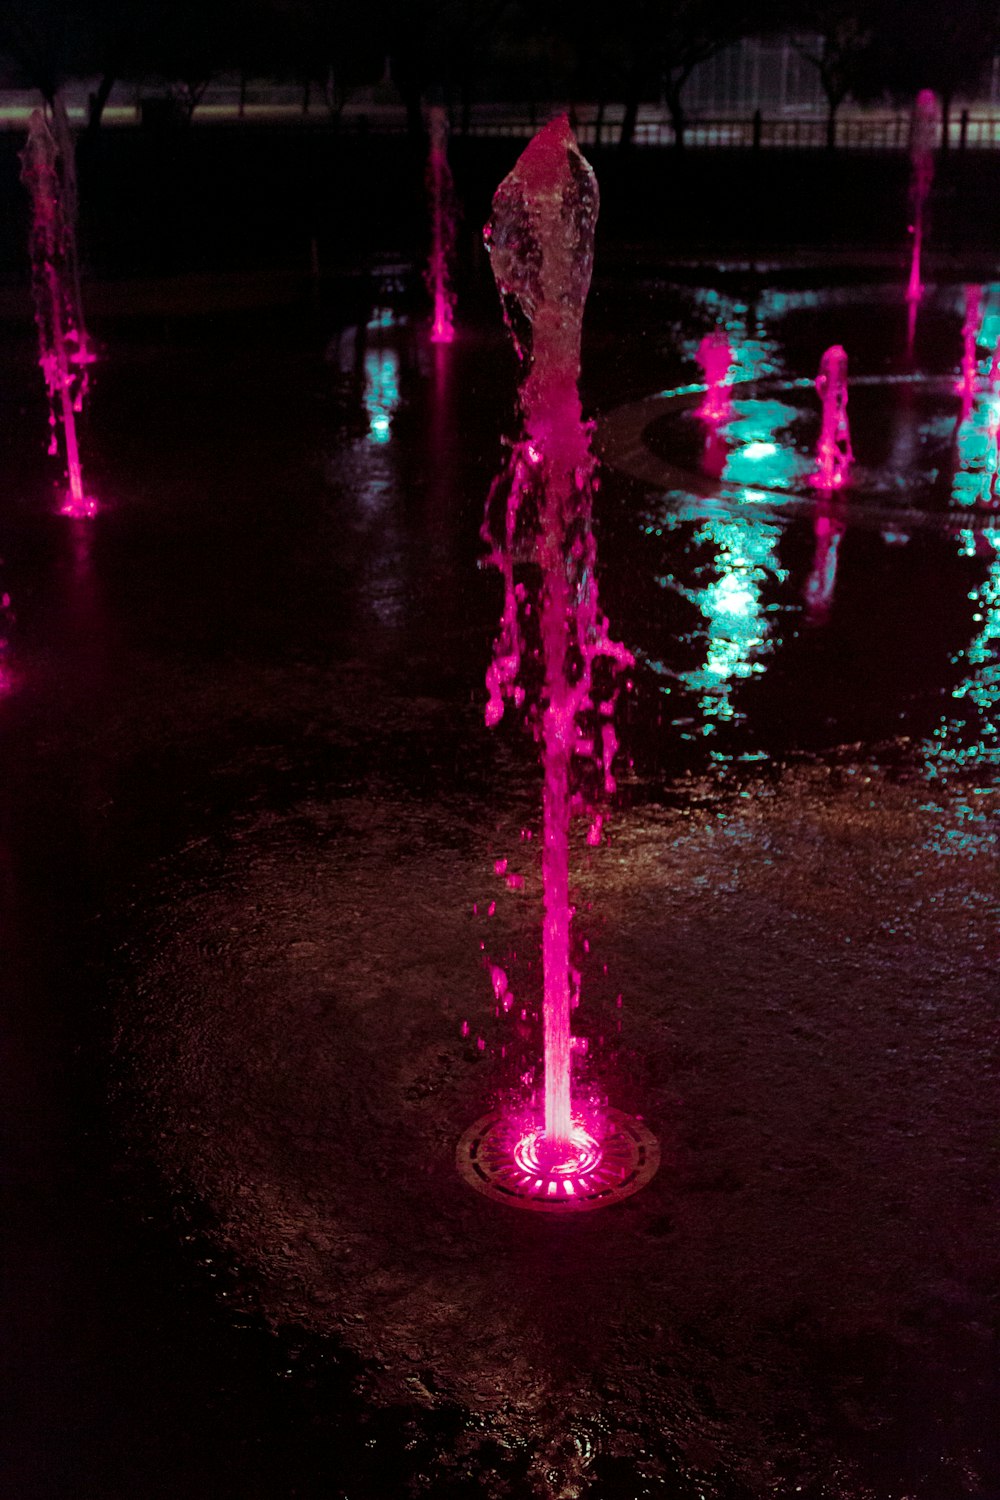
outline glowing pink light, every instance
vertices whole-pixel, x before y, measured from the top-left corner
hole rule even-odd
[[[6,660],[9,647],[7,632],[11,618],[11,599],[9,593],[3,592],[0,596],[0,697],[5,696],[13,690],[13,677]]]
[[[701,339],[695,356],[702,369],[707,390],[698,409],[698,416],[707,422],[716,426],[729,420],[732,414],[732,407],[729,392],[729,378],[733,362],[732,349],[728,338],[722,330],[717,329]]]
[[[925,211],[934,176],[934,156],[938,127],[938,102],[933,90],[924,89],[917,95],[911,120],[910,147],[911,172],[910,199],[912,210],[912,224],[908,227],[913,237],[910,271],[907,290],[907,300],[913,305],[922,298],[921,262],[925,223]]]
[[[553,1140],[540,1128],[529,1129],[517,1142],[513,1151],[514,1161],[523,1172],[539,1179],[536,1185],[540,1187],[547,1183],[547,1192],[557,1191],[560,1182],[570,1181],[594,1170],[601,1160],[600,1144],[578,1120],[572,1123],[567,1139],[562,1141]]]
[[[822,401],[821,429],[817,447],[817,470],[812,482],[818,488],[829,491],[841,488],[845,482],[853,459],[847,413],[848,388],[847,383],[847,355],[842,346],[836,345],[827,349],[822,358],[815,385]]]
[[[520,707],[525,695],[519,678],[526,650],[525,623],[537,618],[544,681],[533,723],[541,744],[543,768],[542,934],[545,1136],[556,1151],[567,1149],[571,1136],[571,1015],[574,995],[570,964],[569,835],[572,810],[576,803],[574,764],[598,770],[606,791],[614,787],[611,768],[617,740],[609,723],[618,690],[604,687],[595,706],[593,691],[595,663],[603,657],[613,674],[633,664],[633,655],[611,637],[597,597],[595,541],[591,523],[594,464],[578,391],[583,310],[590,281],[599,193],[593,172],[581,154],[565,116],[540,130],[495,194],[486,241],[509,329],[526,370],[521,389],[523,436],[513,448],[508,472],[490,494],[483,534],[504,583],[504,604],[488,678],[487,725],[497,724],[508,702]],[[515,575],[515,564],[530,557],[540,576],[535,611]],[[516,309],[531,326],[530,348],[521,342],[512,315]],[[591,733],[594,717],[603,722],[601,734]]]
[[[87,386],[87,366],[93,361],[79,305],[74,270],[76,259],[74,226],[66,205],[68,167],[63,163],[43,113],[37,109],[30,117],[27,142],[21,156],[21,177],[31,193],[33,213],[30,240],[33,291],[40,346],[39,364],[43,372],[50,405],[51,452],[57,451],[56,433],[61,424],[68,485],[59,512],[70,517],[89,518],[96,514],[96,502],[84,493],[75,417],[81,409]]]
[[[450,343],[455,338],[454,315],[455,296],[451,284],[451,266],[455,237],[455,198],[453,182],[447,158],[447,118],[444,109],[435,106],[429,112],[429,154],[427,168],[427,183],[431,209],[431,246],[426,281],[433,303],[431,342]]]

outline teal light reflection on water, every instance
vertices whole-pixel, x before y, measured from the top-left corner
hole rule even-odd
[[[717,575],[702,586],[682,591],[700,609],[704,623],[694,638],[705,641],[705,660],[700,667],[677,674],[688,689],[700,695],[699,708],[705,719],[703,733],[710,733],[717,724],[737,718],[731,698],[734,684],[763,672],[773,643],[762,597],[766,584],[785,581],[788,572],[779,565],[776,552],[781,527],[756,517],[742,516],[702,521],[692,539],[695,546],[709,545],[716,553],[709,571]]]
[[[400,398],[399,381],[399,355],[394,349],[377,347],[366,350],[364,363],[365,377],[364,403],[369,417],[369,427],[368,440],[375,444],[383,444],[389,441],[392,415],[398,406]]]
[[[800,414],[796,408],[778,400],[752,398],[733,402],[733,415],[726,425],[725,435],[730,445],[721,478],[739,485],[782,490],[791,489],[807,480],[808,462],[789,441],[781,441],[782,435]]]
[[[976,632],[968,646],[952,659],[961,674],[951,691],[951,706],[923,746],[927,770],[932,777],[944,779],[957,772],[958,802],[951,811],[958,816],[958,828],[945,824],[929,841],[933,847],[969,847],[975,843],[995,845],[998,840],[989,809],[983,806],[982,794],[995,786],[1000,766],[1000,550],[1000,531],[985,532],[963,531],[959,537],[960,555],[974,559],[988,550],[992,555],[986,578],[969,593]]]
[[[956,435],[957,463],[952,486],[952,498],[958,506],[987,505],[991,503],[997,480],[998,458],[998,435],[1000,431],[1000,405],[990,393],[980,395],[967,418],[959,424]]]

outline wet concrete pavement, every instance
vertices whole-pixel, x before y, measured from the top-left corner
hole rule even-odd
[[[390,288],[366,331],[274,318],[111,331],[85,442],[103,512],[90,529],[49,515],[29,340],[12,343],[2,382],[7,489],[0,557],[15,616],[0,721],[6,1122],[14,1213],[7,1489],[23,1496],[484,1494],[891,1497],[937,1500],[999,1493],[995,1410],[996,549],[960,525],[922,528],[900,542],[859,521],[846,528],[827,614],[806,621],[814,521],[693,512],[610,472],[598,497],[603,601],[640,662],[623,729],[630,765],[609,847],[578,862],[590,1067],[618,1104],[646,1115],[666,1150],[659,1178],[630,1204],[571,1226],[525,1223],[466,1192],[451,1167],[455,1138],[532,1050],[495,1020],[482,950],[504,958],[529,1006],[537,981],[537,877],[521,830],[534,820],[538,777],[528,736],[482,727],[482,683],[498,600],[496,580],[476,568],[482,502],[511,423],[514,371],[490,323],[436,352],[394,315]],[[689,289],[647,291],[664,333],[631,338],[615,286],[597,287],[585,371],[591,404],[606,408],[687,377],[686,347],[721,310]],[[837,309],[756,309],[740,291],[727,311],[777,370],[795,376]],[[524,863],[524,893],[496,890],[497,855]],[[946,300],[926,362],[948,365]]]

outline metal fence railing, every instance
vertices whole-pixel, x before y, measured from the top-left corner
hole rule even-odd
[[[758,114],[750,118],[691,118],[683,131],[685,146],[694,149],[759,150],[819,150],[828,148],[828,128],[826,118],[814,116],[768,118]],[[839,151],[899,152],[909,150],[910,118],[907,113],[873,115],[846,114],[835,121],[834,146]],[[1000,150],[1000,114],[972,115],[963,110],[949,121],[947,146],[957,150]],[[468,133],[475,136],[513,136],[528,139],[538,126],[527,116],[520,118],[472,119]],[[671,121],[640,118],[635,127],[634,142],[637,147],[673,147],[677,141]],[[613,145],[619,137],[620,121],[612,118],[599,121],[585,118],[576,122],[575,131],[582,145]],[[939,127],[937,145],[943,145],[943,129]]]
[[[401,103],[352,95],[343,109],[334,109],[325,90],[319,86],[234,78],[213,80],[196,99],[190,118],[194,124],[208,127],[267,123],[337,129],[348,135],[396,135],[407,130],[407,115]],[[709,115],[693,113],[685,128],[685,146],[694,150],[765,151],[823,150],[828,146],[828,125],[823,111]],[[848,106],[837,116],[834,145],[839,152],[902,152],[908,150],[911,125],[909,111],[884,109],[861,110]],[[532,106],[500,103],[476,105],[451,111],[452,132],[456,137],[528,139],[560,106],[553,104]],[[102,117],[106,125],[119,128],[164,121],[173,107],[184,117],[188,111],[175,89],[119,84],[114,90]],[[982,103],[953,111],[948,122],[947,146],[959,151],[1000,150],[1000,108]],[[624,110],[619,102],[601,110],[594,104],[578,105],[572,113],[577,135],[583,146],[613,146],[619,140]],[[673,148],[677,142],[669,114],[660,106],[641,106],[633,135],[636,148]],[[4,90],[0,92],[0,130],[23,130],[40,97],[30,90]],[[87,120],[88,100],[84,84],[68,87],[65,96],[71,123],[81,126]],[[938,145],[942,145],[943,126],[938,125]]]

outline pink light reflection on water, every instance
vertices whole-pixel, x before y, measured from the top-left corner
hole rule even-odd
[[[812,481],[815,487],[827,491],[843,488],[853,459],[847,413],[848,388],[847,381],[848,360],[843,346],[835,345],[827,349],[822,358],[816,384],[822,405],[821,429],[817,447],[817,469]]]
[[[818,506],[814,519],[814,533],[815,543],[813,563],[805,588],[805,616],[811,624],[819,625],[825,623],[829,617],[832,606],[836,582],[839,548],[845,529],[843,517],[835,511],[826,496]]]
[[[428,111],[429,151],[426,177],[431,211],[431,249],[425,280],[433,301],[431,341],[437,343],[451,343],[455,337],[454,316],[455,295],[451,285],[451,265],[454,247],[456,210],[453,181],[447,157],[448,124],[445,109],[434,107]]]
[[[587,770],[606,791],[614,786],[611,766],[617,742],[610,724],[618,685],[605,686],[594,703],[594,664],[603,657],[614,674],[634,661],[627,649],[612,639],[598,600],[595,541],[591,521],[595,463],[578,393],[583,308],[589,288],[599,196],[596,182],[564,115],[540,130],[496,192],[485,236],[510,333],[526,370],[520,394],[524,428],[505,473],[490,492],[483,529],[491,562],[503,578],[504,603],[487,680],[486,724],[498,724],[508,703],[519,709],[527,696],[520,680],[530,617],[545,672],[539,702],[528,706],[543,762],[542,941],[545,1106],[544,1133],[557,1152],[569,1143],[573,1126],[571,1091],[571,1016],[574,998],[570,953],[569,841],[572,811],[582,800],[579,770]],[[531,591],[515,573],[523,563],[533,564]],[[600,835],[600,822],[591,821],[593,841]]]
[[[921,262],[925,225],[925,212],[934,176],[934,152],[936,144],[938,124],[938,102],[933,90],[924,89],[917,94],[912,115],[909,146],[911,166],[910,199],[912,222],[909,227],[912,238],[911,263],[906,297],[911,304],[918,302],[922,296]],[[914,321],[911,317],[909,338],[912,345]]]
[[[87,519],[96,513],[96,502],[84,492],[75,418],[81,408],[87,388],[87,367],[93,360],[77,300],[73,267],[75,263],[75,228],[66,209],[65,165],[61,163],[57,146],[42,111],[36,109],[30,117],[27,142],[21,156],[21,176],[32,197],[32,221],[29,243],[32,266],[32,285],[40,346],[39,363],[45,378],[50,407],[51,453],[58,452],[57,431],[62,428],[68,486],[60,508],[60,514]]]

